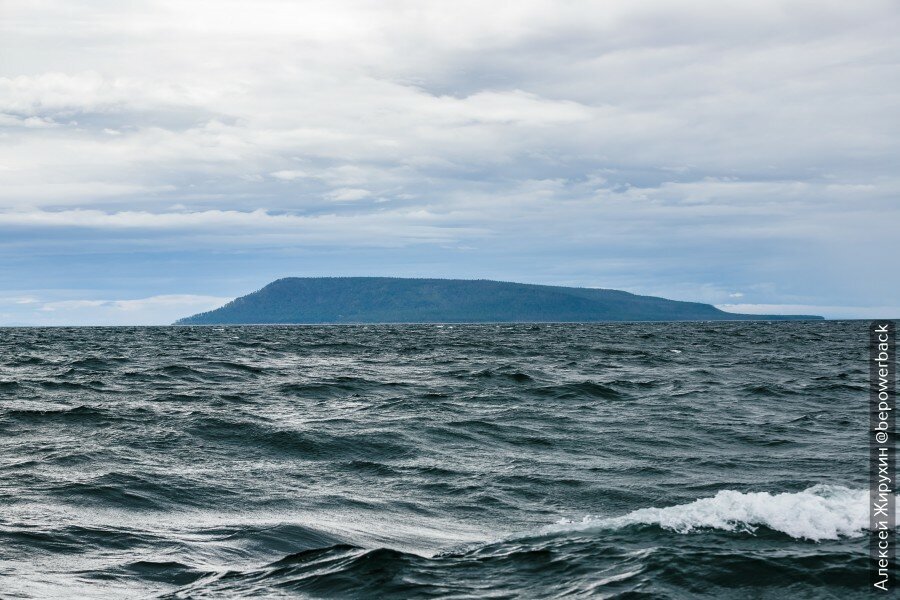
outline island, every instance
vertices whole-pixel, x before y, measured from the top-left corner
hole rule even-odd
[[[257,291],[235,299],[220,308],[181,319],[175,325],[283,324],[556,322],[780,320],[822,320],[820,315],[752,315],[725,312],[709,304],[671,300],[608,289],[553,286],[484,280],[437,279],[378,277],[292,277],[277,280]]]

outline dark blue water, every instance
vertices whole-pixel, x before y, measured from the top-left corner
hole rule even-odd
[[[215,597],[462,598],[613,597],[630,598],[749,597],[844,598],[864,595],[866,581],[866,323],[857,322],[657,324],[0,329],[0,588],[3,597]]]

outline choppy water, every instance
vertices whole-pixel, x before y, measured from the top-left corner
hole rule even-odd
[[[266,596],[383,598],[642,597],[852,597],[866,590],[866,324],[857,322],[779,323],[723,323],[545,325],[1,329],[0,340],[0,588],[4,597],[148,597],[185,598]]]

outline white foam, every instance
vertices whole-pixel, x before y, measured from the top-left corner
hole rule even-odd
[[[564,521],[541,528],[540,534],[595,529],[616,529],[632,525],[655,525],[684,534],[696,529],[709,528],[730,531],[753,531],[759,526],[764,526],[798,539],[821,540],[862,535],[868,525],[867,504],[869,491],[832,485],[817,485],[801,492],[772,494],[767,492],[745,493],[725,489],[712,497],[699,499],[691,503],[661,508],[643,508],[619,517],[586,517],[580,522]]]

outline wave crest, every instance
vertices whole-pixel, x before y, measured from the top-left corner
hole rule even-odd
[[[703,528],[751,532],[760,526],[784,533],[794,538],[816,541],[861,535],[868,526],[868,517],[866,511],[868,491],[833,485],[816,485],[801,492],[772,494],[767,492],[746,493],[725,489],[712,497],[699,499],[691,503],[660,508],[655,507],[640,509],[619,517],[607,518],[589,516],[578,522],[564,520],[541,529],[541,533],[550,533],[596,529],[614,529],[637,525],[654,525],[681,533]]]

